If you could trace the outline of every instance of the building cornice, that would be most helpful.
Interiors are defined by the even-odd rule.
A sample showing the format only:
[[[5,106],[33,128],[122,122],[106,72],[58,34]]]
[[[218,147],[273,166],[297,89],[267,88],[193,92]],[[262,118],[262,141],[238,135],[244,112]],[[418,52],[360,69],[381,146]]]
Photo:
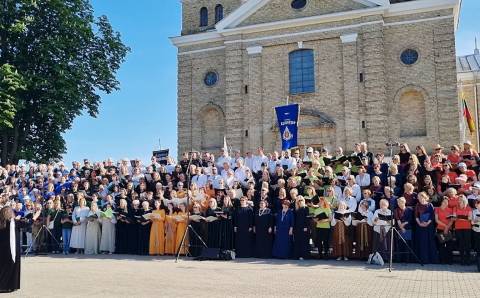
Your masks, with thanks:
[[[383,15],[385,11],[385,7],[376,7],[374,8],[369,8],[356,10],[352,11],[335,13],[324,15],[292,19],[272,22],[260,24],[244,26],[230,29],[217,29],[218,32],[225,36],[230,35],[240,34],[253,33],[283,29],[294,27],[306,26],[316,24],[320,24],[341,21],[375,15]]]
[[[175,37],[170,37],[172,44],[178,47],[195,45],[198,44],[215,42],[222,41],[224,40],[223,35],[215,31],[210,31],[212,32],[207,32],[195,34],[181,36]]]
[[[478,72],[458,72],[457,74],[457,78],[458,82],[471,81],[479,80],[480,78],[480,73]]]

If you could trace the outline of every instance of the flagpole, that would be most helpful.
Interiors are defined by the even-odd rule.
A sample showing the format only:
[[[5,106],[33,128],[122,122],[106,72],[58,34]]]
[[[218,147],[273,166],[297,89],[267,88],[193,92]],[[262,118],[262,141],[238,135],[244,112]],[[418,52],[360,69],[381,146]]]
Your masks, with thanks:
[[[465,139],[466,131],[465,106],[463,98],[463,83],[464,82],[460,81],[460,93],[461,101],[460,99],[461,109],[461,116],[462,122],[461,120],[462,130],[462,143],[464,143],[466,138]]]

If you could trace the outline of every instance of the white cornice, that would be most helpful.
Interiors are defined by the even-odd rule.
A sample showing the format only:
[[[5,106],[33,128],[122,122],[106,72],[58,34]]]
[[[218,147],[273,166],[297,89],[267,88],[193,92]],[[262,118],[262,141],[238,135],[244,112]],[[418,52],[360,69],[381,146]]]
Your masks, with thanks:
[[[225,29],[230,29],[234,28],[257,11],[267,4],[270,0],[250,0],[245,3],[238,8],[215,26],[219,32]],[[365,5],[370,8],[380,6],[389,6],[389,0],[352,0]]]
[[[457,75],[457,79],[459,82],[466,81],[475,81],[475,79],[479,77],[478,73],[474,72],[458,72]]]
[[[219,30],[217,29],[218,32],[224,35],[230,35],[242,33],[249,33],[276,30],[293,27],[307,26],[309,25],[333,22],[374,15],[383,15],[385,11],[383,7],[375,7],[373,8],[368,8],[351,11],[334,13],[325,15],[320,15],[308,17],[284,20],[260,24],[244,26],[235,28]]]
[[[177,47],[187,46],[204,43],[208,43],[220,41],[223,41],[223,36],[217,32],[207,32],[203,33],[200,33],[194,34],[175,37],[170,37],[171,43]]]
[[[208,48],[204,48],[202,49],[189,51],[183,52],[178,53],[179,56],[182,56],[192,54],[201,53],[205,52],[216,51],[225,49],[225,46],[220,46],[218,47]]]

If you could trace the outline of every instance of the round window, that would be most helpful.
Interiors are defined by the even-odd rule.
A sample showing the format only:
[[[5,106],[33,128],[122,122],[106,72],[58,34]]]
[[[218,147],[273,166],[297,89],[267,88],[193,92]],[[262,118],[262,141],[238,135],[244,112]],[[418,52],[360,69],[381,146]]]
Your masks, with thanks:
[[[216,84],[218,80],[218,76],[216,72],[210,71],[212,72],[209,72],[205,75],[204,82],[207,86],[212,86]]]
[[[307,0],[293,0],[291,3],[291,7],[294,9],[301,9],[305,7],[307,3]]]
[[[401,54],[400,58],[403,64],[408,65],[412,65],[416,63],[418,61],[419,55],[417,51],[413,49],[405,49]]]

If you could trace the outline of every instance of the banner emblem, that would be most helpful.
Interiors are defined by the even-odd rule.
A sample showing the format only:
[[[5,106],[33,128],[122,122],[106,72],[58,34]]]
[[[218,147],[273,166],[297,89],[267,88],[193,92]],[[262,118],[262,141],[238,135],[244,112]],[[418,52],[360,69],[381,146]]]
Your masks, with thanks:
[[[286,127],[284,132],[283,135],[283,139],[284,141],[288,141],[292,139],[293,137],[288,128],[289,127]]]

